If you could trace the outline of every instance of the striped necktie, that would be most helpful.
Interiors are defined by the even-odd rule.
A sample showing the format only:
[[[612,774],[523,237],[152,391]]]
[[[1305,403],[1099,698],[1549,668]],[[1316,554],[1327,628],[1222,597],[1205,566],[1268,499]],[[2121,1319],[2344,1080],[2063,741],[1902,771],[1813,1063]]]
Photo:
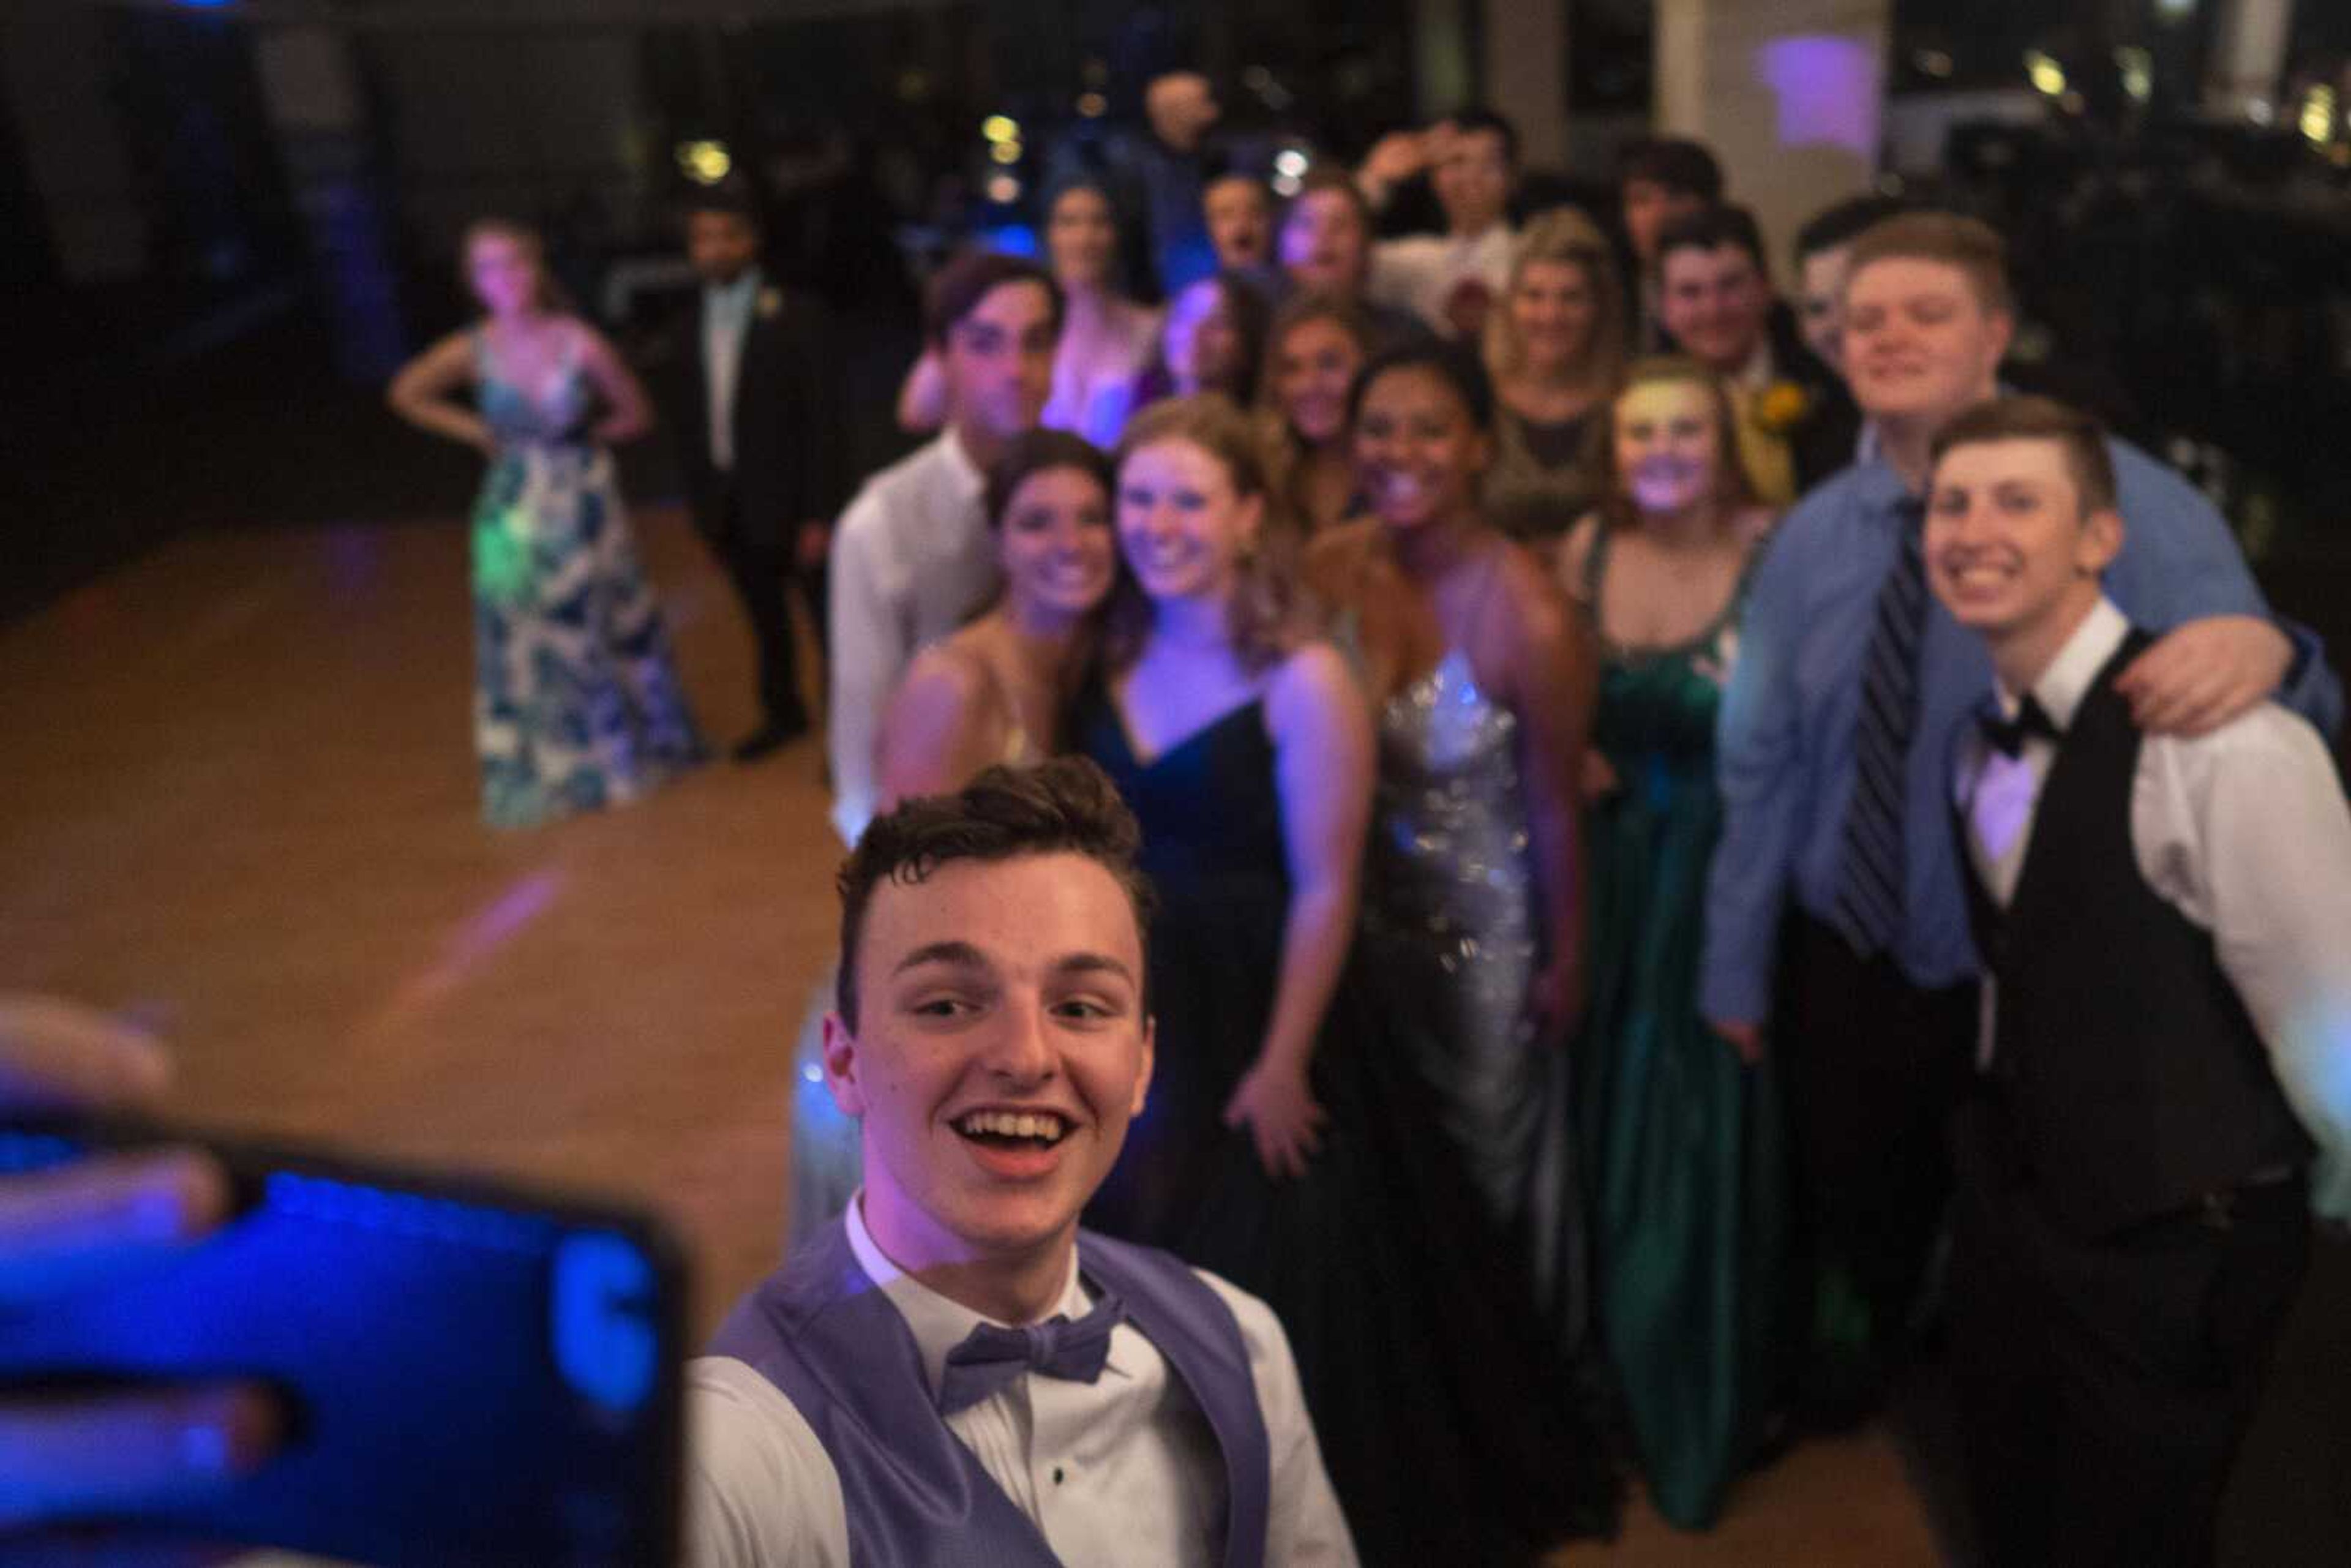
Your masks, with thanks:
[[[1878,595],[1875,629],[1865,662],[1855,744],[1855,780],[1844,831],[1843,873],[1836,902],[1835,923],[1855,953],[1865,959],[1885,950],[1899,926],[1903,912],[1907,756],[1918,710],[1918,660],[1927,596],[1921,540],[1923,507],[1916,498],[1906,498],[1896,508],[1901,533],[1898,556]]]

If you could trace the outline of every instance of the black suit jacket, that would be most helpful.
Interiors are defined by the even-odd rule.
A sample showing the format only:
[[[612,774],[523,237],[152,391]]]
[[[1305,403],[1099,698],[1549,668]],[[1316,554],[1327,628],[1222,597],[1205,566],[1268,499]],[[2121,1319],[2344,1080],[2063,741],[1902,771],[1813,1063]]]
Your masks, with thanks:
[[[1843,378],[1818,358],[1804,341],[1793,313],[1785,301],[1776,299],[1767,321],[1775,376],[1796,383],[1807,393],[1809,413],[1789,436],[1799,496],[1853,463],[1862,418]]]
[[[673,400],[681,472],[696,526],[715,538],[731,526],[745,542],[761,549],[787,549],[802,521],[830,521],[845,503],[846,468],[843,387],[837,364],[830,357],[832,334],[827,314],[814,298],[763,284],[743,340],[733,406],[733,468],[723,474],[711,463],[709,384],[700,291],[695,292],[682,325],[684,340]]]

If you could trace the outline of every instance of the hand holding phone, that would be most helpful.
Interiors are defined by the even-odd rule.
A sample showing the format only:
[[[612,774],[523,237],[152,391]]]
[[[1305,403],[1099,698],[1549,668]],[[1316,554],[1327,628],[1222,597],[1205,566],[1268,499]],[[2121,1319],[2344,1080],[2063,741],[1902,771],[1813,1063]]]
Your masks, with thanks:
[[[667,1563],[677,1538],[684,1275],[678,1250],[658,1222],[631,1210],[316,1149],[170,1130],[93,1110],[152,1099],[162,1077],[152,1049],[88,1014],[47,1005],[0,1017],[0,1560],[16,1531],[89,1521],[180,1541],[249,1543],[380,1565],[540,1563],[560,1568]]]
[[[0,1396],[0,1532],[27,1529],[53,1520],[132,1509],[222,1488],[262,1461],[277,1439],[275,1407],[264,1390],[232,1381],[209,1380],[141,1390],[121,1387],[102,1394]],[[0,1175],[0,1314],[29,1311],[63,1295],[110,1283],[128,1287],[214,1228],[229,1212],[229,1183],[215,1163],[196,1150],[104,1155],[21,1175]],[[152,1102],[169,1080],[168,1061],[155,1044],[94,1012],[50,998],[0,998],[0,1120],[29,1114],[136,1108]]]

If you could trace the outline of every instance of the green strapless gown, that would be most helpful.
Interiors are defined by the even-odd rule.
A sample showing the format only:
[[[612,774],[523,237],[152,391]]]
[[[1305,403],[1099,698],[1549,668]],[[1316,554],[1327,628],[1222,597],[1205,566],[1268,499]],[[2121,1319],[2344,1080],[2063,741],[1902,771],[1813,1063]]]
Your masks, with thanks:
[[[1708,866],[1723,814],[1714,779],[1714,725],[1734,640],[1735,600],[1712,628],[1679,648],[1606,651],[1593,739],[1615,771],[1620,788],[1591,805],[1586,842],[1591,873],[1590,1015],[1578,1055],[1580,1142],[1589,1174],[1596,1315],[1637,1454],[1659,1514],[1681,1528],[1703,1529],[1716,1519],[1729,1484],[1752,1455],[1775,1375],[1783,1179],[1782,1128],[1769,1062],[1751,1069],[1700,1019],[1696,1003]],[[1592,556],[1593,603],[1606,555],[1604,535]]]

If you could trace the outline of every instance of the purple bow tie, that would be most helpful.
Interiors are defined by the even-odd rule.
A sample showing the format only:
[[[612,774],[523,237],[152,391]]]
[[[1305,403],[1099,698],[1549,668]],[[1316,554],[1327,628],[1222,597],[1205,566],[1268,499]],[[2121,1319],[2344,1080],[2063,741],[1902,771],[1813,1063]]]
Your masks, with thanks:
[[[950,1416],[987,1397],[1021,1374],[1031,1371],[1051,1377],[1091,1384],[1098,1381],[1107,1359],[1112,1333],[1125,1314],[1118,1297],[1106,1293],[1084,1317],[1074,1322],[1062,1314],[1042,1323],[1008,1328],[983,1322],[948,1354],[936,1401],[941,1416]]]

